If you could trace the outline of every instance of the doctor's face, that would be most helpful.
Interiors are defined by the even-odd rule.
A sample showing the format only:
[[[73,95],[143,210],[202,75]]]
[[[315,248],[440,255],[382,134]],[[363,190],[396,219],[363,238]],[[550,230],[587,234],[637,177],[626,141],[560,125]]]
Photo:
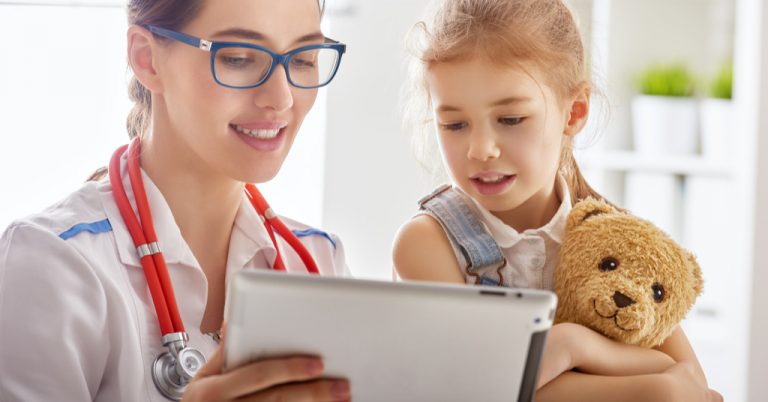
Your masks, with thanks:
[[[276,67],[267,81],[255,88],[235,89],[222,86],[215,81],[211,69],[211,53],[176,41],[169,41],[160,49],[161,53],[156,62],[158,73],[162,78],[162,90],[155,94],[157,120],[166,127],[155,127],[156,134],[175,136],[172,140],[177,146],[176,152],[190,162],[186,168],[249,182],[264,182],[274,177],[285,159],[303,120],[316,99],[317,89],[300,89],[289,84],[285,70],[280,66]],[[320,13],[317,0],[207,0],[198,16],[178,31],[182,33],[211,41],[239,42],[259,45],[279,54],[304,46],[323,43],[324,38],[320,30]],[[230,70],[238,69],[244,63],[253,62],[245,55],[232,54],[226,59]],[[217,74],[221,82],[222,75],[217,68]]]

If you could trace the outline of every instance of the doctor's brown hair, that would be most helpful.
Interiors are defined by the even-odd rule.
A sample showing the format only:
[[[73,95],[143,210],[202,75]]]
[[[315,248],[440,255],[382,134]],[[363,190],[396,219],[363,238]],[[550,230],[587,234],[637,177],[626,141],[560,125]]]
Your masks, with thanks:
[[[443,0],[438,3],[433,20],[428,23],[423,21],[414,26],[416,34],[421,34],[416,43],[416,62],[412,67],[412,81],[405,98],[406,115],[417,132],[425,135],[425,127],[432,122],[429,112],[431,105],[424,76],[425,71],[437,63],[466,60],[479,57],[502,66],[518,67],[525,62],[531,63],[542,72],[548,85],[563,99],[591,86],[586,67],[584,46],[575,20],[567,6],[560,0]],[[560,158],[560,171],[568,185],[573,203],[590,196],[599,199],[605,199],[590,187],[583,176],[573,156],[572,147],[572,138],[568,137],[563,146]]]
[[[127,7],[128,24],[143,26],[152,25],[176,31],[180,30],[198,15],[206,0],[129,0]],[[132,75],[128,87],[129,99],[135,103],[127,118],[127,131],[130,139],[144,135],[150,127],[152,100],[150,91],[141,84],[136,77]],[[99,180],[107,175],[107,167],[102,167],[89,176],[88,181]],[[318,0],[321,18],[325,7],[325,0]],[[164,37],[154,36],[158,41],[169,41]]]

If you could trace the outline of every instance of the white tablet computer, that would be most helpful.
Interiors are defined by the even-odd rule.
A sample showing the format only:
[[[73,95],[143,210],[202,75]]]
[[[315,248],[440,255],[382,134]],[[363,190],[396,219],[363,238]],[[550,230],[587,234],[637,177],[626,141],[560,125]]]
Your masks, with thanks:
[[[237,273],[230,284],[227,311],[227,338],[225,342],[225,366],[229,369],[259,358],[304,354],[317,355],[323,357],[327,376],[349,378],[353,400],[367,402],[441,401],[529,401],[533,399],[541,354],[547,330],[551,327],[556,305],[556,295],[545,291],[421,283],[398,283],[277,273],[269,271],[249,270]]]

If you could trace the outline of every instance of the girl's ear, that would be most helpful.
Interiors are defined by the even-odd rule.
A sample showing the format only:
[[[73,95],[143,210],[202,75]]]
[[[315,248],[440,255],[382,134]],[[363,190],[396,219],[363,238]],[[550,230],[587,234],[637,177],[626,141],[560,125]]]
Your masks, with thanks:
[[[591,91],[588,85],[584,84],[579,87],[579,88],[575,95],[568,106],[569,108],[568,119],[564,131],[564,135],[572,136],[580,132],[586,124],[589,113]]]
[[[151,92],[156,93],[162,92],[162,83],[156,67],[156,63],[158,43],[151,32],[140,26],[134,25],[129,28],[127,41],[128,61],[130,67],[139,82]]]

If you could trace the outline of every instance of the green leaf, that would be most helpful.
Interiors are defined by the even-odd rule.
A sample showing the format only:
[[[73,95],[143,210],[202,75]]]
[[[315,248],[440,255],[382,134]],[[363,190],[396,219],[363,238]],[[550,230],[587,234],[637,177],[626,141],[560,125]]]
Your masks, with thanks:
[[[664,66],[652,66],[642,72],[638,80],[639,91],[643,94],[648,95],[678,97],[688,97],[693,95],[695,86],[694,79],[685,66],[681,65],[668,65]]]

